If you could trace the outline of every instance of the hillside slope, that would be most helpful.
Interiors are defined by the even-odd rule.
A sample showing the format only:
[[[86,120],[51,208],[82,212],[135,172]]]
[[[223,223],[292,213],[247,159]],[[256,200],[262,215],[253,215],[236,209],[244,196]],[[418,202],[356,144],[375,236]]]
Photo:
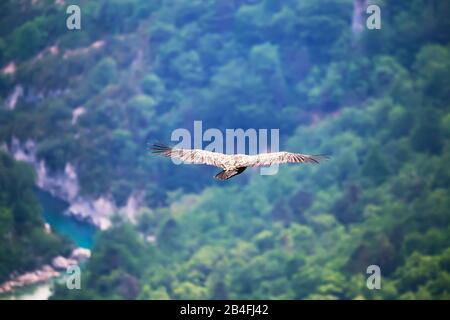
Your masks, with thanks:
[[[74,293],[59,287],[54,298],[241,298],[306,299],[449,298],[450,283],[449,266],[450,119],[449,90],[450,85],[449,4],[444,1],[376,1],[382,12],[382,30],[364,29],[365,11],[354,10],[365,2],[358,0],[314,0],[152,1],[125,0],[121,1],[75,1],[82,9],[82,30],[68,31],[65,27],[65,6],[51,1],[24,1],[20,7],[7,0],[0,5],[0,63],[3,67],[0,77],[0,142],[9,150],[17,138],[23,150],[30,140],[37,164],[42,163],[49,175],[64,176],[69,164],[78,182],[72,203],[95,209],[96,200],[108,204],[107,217],[113,226],[100,234],[84,276],[85,289]],[[211,179],[215,169],[199,166],[175,166],[168,160],[149,157],[146,143],[160,140],[168,143],[174,128],[192,128],[194,119],[203,121],[203,128],[280,128],[280,148],[298,152],[331,154],[332,160],[320,166],[282,166],[276,176],[261,176],[251,170],[222,185]],[[373,264],[381,266],[383,290],[366,289],[366,268]],[[131,211],[124,211],[130,201],[136,204]],[[131,226],[125,215],[138,221]]]

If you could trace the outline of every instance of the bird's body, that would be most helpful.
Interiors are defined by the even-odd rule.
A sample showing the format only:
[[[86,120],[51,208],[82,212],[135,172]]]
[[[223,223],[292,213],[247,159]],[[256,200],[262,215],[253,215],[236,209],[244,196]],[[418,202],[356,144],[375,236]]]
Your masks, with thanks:
[[[196,164],[204,164],[218,167],[224,169],[214,177],[220,180],[226,180],[243,172],[248,167],[269,166],[274,164],[291,163],[317,163],[327,157],[322,155],[308,155],[286,152],[278,152],[253,155],[237,154],[226,154],[198,149],[185,149],[173,148],[160,144],[154,144],[151,149],[154,153],[179,160],[185,163]]]

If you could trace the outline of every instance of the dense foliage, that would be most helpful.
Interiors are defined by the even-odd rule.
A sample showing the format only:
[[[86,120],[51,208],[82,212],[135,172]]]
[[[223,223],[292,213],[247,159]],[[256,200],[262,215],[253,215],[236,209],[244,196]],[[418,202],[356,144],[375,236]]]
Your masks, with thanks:
[[[20,8],[5,0],[0,6],[0,65],[15,61],[17,72],[0,76],[0,90],[5,108],[0,108],[0,140],[10,144],[13,137],[38,141],[37,155],[55,172],[61,171],[68,161],[77,168],[82,193],[90,196],[111,195],[120,206],[132,192],[144,191],[147,208],[142,210],[135,225],[117,217],[113,228],[99,234],[92,256],[83,273],[83,291],[69,291],[59,286],[54,298],[123,298],[152,299],[237,298],[312,299],[450,298],[450,96],[449,2],[443,1],[376,1],[382,9],[382,30],[352,30],[353,1],[349,0],[213,0],[147,1],[127,0],[119,1],[76,1],[82,8],[82,30],[65,30],[65,8],[50,1],[24,1]],[[319,166],[282,166],[276,176],[261,176],[252,170],[222,184],[211,179],[215,169],[198,166],[175,166],[169,161],[149,157],[145,145],[150,141],[168,141],[172,130],[180,127],[191,128],[194,120],[202,120],[204,128],[280,128],[281,148],[306,153],[331,153],[331,161]],[[369,290],[366,286],[366,267],[373,264],[381,266],[383,290]],[[25,92],[13,111],[6,109],[7,95],[20,83]],[[73,122],[72,112],[82,105],[87,112]]]

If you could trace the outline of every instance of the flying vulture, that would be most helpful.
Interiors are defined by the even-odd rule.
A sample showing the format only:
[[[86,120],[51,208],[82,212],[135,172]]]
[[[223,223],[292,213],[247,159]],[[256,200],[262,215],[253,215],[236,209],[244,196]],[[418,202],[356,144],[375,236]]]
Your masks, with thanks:
[[[292,163],[318,163],[322,160],[329,158],[324,155],[306,155],[297,153],[283,152],[266,153],[254,155],[236,154],[226,154],[198,149],[186,149],[172,148],[162,144],[153,144],[151,150],[153,153],[179,160],[185,163],[196,164],[204,164],[218,167],[224,169],[214,177],[219,180],[226,180],[240,174],[248,167],[269,166],[273,164]]]

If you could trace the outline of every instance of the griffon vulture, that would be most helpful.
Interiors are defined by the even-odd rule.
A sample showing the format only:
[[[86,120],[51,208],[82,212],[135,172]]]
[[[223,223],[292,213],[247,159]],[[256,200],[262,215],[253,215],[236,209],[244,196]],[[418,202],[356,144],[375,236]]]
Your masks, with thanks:
[[[179,160],[185,163],[194,164],[204,164],[218,167],[224,169],[214,177],[219,180],[226,180],[240,174],[248,167],[269,166],[273,164],[294,163],[318,163],[322,160],[329,158],[324,155],[308,155],[286,152],[278,152],[253,155],[237,154],[226,154],[198,149],[186,149],[172,148],[162,144],[153,144],[151,150],[153,153]]]

